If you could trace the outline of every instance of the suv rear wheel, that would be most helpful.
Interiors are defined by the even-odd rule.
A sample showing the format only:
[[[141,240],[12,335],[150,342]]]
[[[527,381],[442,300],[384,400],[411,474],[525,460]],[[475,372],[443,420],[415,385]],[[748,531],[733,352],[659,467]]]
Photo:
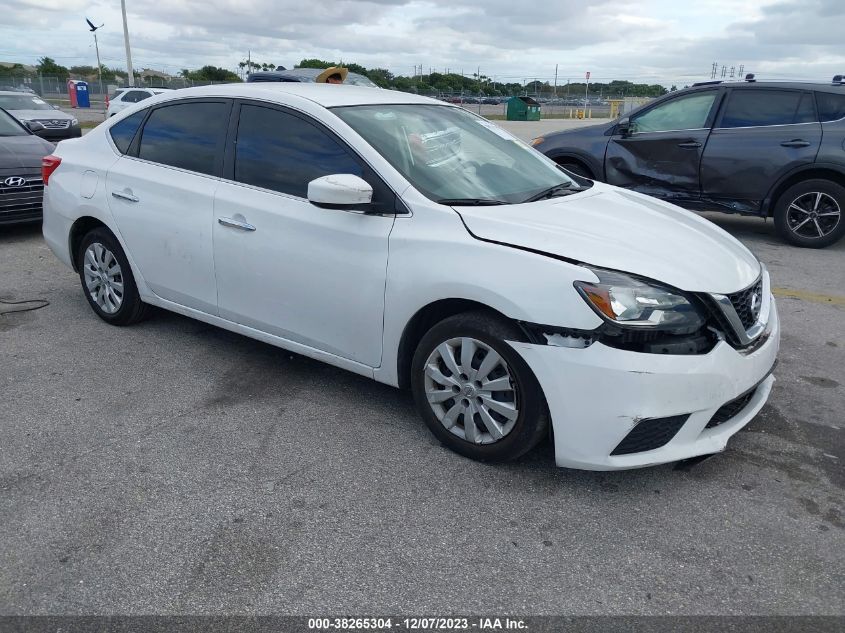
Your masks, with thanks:
[[[812,248],[822,248],[833,244],[845,235],[845,219],[842,214],[845,209],[845,187],[829,180],[821,179],[811,179],[796,184],[788,189],[779,197],[774,210],[774,219],[777,230],[786,241],[797,246]]]

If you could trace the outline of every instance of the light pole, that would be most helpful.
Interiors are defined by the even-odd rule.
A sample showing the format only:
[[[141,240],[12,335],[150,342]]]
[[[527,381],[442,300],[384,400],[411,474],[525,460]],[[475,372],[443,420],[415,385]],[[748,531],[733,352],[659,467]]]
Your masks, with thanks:
[[[121,4],[124,35],[128,77],[127,79],[129,88],[134,86],[134,76],[131,57],[130,47],[126,13],[125,0],[121,0]]]

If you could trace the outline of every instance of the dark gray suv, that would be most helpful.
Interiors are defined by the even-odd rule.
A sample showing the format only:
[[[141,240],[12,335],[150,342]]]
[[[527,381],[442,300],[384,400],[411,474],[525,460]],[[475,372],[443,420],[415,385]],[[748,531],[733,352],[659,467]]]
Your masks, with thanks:
[[[707,82],[661,97],[610,123],[549,134],[531,141],[534,147],[577,174],[648,194],[694,210],[716,210],[773,218],[778,231],[786,241],[799,246],[819,248],[833,244],[845,234],[845,84],[839,75],[829,84],[755,82],[752,76],[744,82]]]

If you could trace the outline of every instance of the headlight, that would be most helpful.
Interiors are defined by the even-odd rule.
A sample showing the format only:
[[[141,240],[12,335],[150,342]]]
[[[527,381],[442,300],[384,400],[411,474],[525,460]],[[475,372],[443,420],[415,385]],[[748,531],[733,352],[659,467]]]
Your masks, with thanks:
[[[76,118],[72,118],[71,121],[71,126],[74,126],[78,124],[78,120]]]
[[[677,291],[652,282],[647,282],[622,273],[598,269],[591,269],[599,279],[599,283],[593,283],[577,281],[574,285],[584,299],[605,320],[623,327],[673,332],[679,334],[691,333],[700,329],[704,324],[704,320],[696,308],[687,297]]]

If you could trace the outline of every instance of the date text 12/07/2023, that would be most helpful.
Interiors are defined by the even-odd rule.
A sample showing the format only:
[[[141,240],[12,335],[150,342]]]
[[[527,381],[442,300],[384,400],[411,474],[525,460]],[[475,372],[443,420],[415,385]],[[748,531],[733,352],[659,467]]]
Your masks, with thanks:
[[[432,630],[443,631],[478,630],[528,630],[528,625],[524,620],[516,618],[482,617],[473,618],[459,617],[407,617],[403,618],[389,617],[336,617],[332,618],[308,618],[308,629],[313,630],[389,630],[396,629],[414,631],[428,631]]]

